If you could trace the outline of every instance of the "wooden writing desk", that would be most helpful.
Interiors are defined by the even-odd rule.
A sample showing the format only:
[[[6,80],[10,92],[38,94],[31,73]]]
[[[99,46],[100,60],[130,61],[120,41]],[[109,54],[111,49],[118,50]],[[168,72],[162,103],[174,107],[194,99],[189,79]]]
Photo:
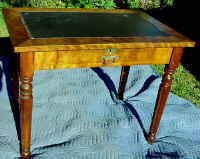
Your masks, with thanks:
[[[184,47],[193,47],[195,43],[189,39],[171,29],[139,10],[123,10],[77,9],[55,9],[11,8],[9,9],[3,9],[3,11],[12,43],[14,47],[14,52],[12,56],[12,76],[13,96],[16,108],[20,104],[21,145],[21,156],[25,158],[30,158],[31,125],[32,115],[32,104],[33,100],[32,93],[32,81],[35,70],[41,70],[88,67],[115,66],[122,66],[121,74],[118,92],[118,98],[123,100],[123,95],[129,71],[130,65],[143,64],[166,64],[165,71],[162,82],[160,86],[152,121],[148,137],[148,143],[152,144],[154,140],[169,92],[173,74],[179,64]],[[21,81],[20,92],[19,91],[19,76]]]

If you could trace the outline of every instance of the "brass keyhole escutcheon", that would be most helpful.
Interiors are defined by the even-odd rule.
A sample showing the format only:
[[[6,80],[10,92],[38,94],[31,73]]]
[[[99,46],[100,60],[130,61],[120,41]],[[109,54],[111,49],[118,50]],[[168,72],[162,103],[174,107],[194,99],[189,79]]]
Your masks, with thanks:
[[[102,59],[103,64],[111,64],[115,63],[118,58],[119,57],[114,55],[114,54],[116,51],[116,49],[112,48],[107,48],[109,49],[105,49],[105,53],[109,55],[110,56],[103,56],[101,57]]]
[[[105,53],[110,54],[112,54],[116,52],[116,49],[114,48],[107,48],[109,49],[105,49]]]

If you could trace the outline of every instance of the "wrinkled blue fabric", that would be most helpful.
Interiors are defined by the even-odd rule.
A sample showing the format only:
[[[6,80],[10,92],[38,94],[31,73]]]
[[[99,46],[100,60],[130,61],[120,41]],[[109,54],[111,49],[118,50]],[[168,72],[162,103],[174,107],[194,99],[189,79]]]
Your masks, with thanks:
[[[33,104],[32,127],[31,150],[33,159],[132,159],[200,159],[200,111],[190,102],[171,93],[169,95],[168,99],[157,133],[155,142],[151,145],[147,143],[146,138],[151,122],[158,90],[161,79],[152,69],[150,66],[132,66],[130,70],[123,101],[116,98],[120,76],[121,67],[113,67],[88,68],[47,71],[36,71],[34,75],[33,84],[33,96],[34,100]],[[16,159],[20,157],[19,152],[18,127],[11,110],[9,98],[9,74],[6,70],[8,57],[1,57],[0,74],[0,159]],[[18,119],[15,114],[15,119]]]

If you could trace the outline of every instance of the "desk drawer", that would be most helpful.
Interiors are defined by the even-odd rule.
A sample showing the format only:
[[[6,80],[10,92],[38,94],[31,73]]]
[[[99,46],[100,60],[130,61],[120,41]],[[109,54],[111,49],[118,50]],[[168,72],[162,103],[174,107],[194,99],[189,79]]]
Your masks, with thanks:
[[[146,48],[144,49],[117,49],[95,50],[88,50],[72,51],[68,51],[46,52],[35,52],[34,59],[34,70],[55,69],[73,68],[88,67],[114,66],[128,65],[147,64],[165,64],[169,63],[170,57],[172,52],[172,48]]]

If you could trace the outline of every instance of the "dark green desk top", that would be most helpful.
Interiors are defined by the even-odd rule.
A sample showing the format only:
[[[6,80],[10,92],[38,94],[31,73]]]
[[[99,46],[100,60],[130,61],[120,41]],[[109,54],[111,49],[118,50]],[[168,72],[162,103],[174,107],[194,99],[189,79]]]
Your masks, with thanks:
[[[77,37],[140,37],[149,36],[153,37],[162,36],[169,36],[169,34],[163,32],[158,29],[151,23],[141,17],[137,14],[123,13],[112,13],[78,12],[40,12],[24,11],[20,12],[23,22],[29,35],[31,39],[40,38],[54,38]]]

